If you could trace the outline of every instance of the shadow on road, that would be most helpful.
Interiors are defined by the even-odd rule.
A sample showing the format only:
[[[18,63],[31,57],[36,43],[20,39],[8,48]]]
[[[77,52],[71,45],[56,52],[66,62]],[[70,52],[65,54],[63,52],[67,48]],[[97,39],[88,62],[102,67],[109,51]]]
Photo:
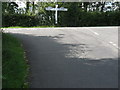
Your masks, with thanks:
[[[55,36],[56,37],[48,36],[37,36],[21,34],[13,34],[22,41],[24,47],[27,54],[27,57],[29,61],[30,67],[30,77],[31,75],[30,82],[30,87],[35,88],[117,88],[118,86],[118,59],[116,58],[108,58],[92,59],[83,57],[81,58],[74,57],[70,57],[70,48],[68,47],[75,47],[79,46],[82,48],[81,49],[85,47],[87,45],[83,43],[79,44],[62,44],[56,41],[54,38],[58,38],[58,39],[62,38],[63,35],[59,36],[61,37]],[[79,54],[79,55],[83,53],[84,51],[81,50]]]

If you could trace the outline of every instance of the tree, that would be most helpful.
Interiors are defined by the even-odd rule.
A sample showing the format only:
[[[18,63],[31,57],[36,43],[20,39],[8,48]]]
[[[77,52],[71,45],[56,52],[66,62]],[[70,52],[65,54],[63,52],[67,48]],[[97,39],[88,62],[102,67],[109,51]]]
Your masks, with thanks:
[[[35,14],[35,4],[33,0],[32,5],[32,13]]]
[[[2,5],[2,12],[5,13],[12,14],[16,13],[16,12],[18,9],[18,4],[17,4],[14,2],[3,2]]]
[[[29,12],[30,4],[30,2],[26,2],[26,14],[30,13]]]
[[[83,2],[85,12],[86,10],[87,12],[88,5],[91,3],[87,2]]]

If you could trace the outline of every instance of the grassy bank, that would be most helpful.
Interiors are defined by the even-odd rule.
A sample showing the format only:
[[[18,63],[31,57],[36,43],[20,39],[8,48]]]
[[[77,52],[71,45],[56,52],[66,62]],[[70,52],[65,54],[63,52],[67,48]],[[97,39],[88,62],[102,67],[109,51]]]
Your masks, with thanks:
[[[26,63],[24,51],[21,45],[21,44],[16,38],[9,34],[4,34],[3,32],[2,37],[2,42],[3,40],[2,45],[3,45],[2,48],[3,48],[2,53],[2,67],[3,73],[2,71],[3,75],[3,88],[21,88],[25,87],[25,80],[28,73],[28,65]]]
[[[54,27],[58,27],[56,26],[39,26],[27,27],[15,26],[11,27],[1,27],[4,28],[47,28],[52,27],[50,28]]]

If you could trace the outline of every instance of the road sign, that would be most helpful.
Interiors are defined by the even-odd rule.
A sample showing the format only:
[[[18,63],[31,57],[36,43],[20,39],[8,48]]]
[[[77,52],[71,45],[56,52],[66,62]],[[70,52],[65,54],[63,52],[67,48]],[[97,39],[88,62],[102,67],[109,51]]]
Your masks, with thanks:
[[[51,11],[55,11],[55,24],[59,23],[58,22],[58,11],[68,11],[68,9],[63,7],[59,8],[58,9],[58,5],[57,4],[55,8],[49,7],[45,8],[46,10]]]

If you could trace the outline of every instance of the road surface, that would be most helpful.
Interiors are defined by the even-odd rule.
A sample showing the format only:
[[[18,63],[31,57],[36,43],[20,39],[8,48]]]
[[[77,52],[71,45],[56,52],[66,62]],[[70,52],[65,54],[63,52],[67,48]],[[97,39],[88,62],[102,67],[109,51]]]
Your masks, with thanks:
[[[30,65],[30,77],[31,75],[30,82],[30,87],[33,88],[117,88],[118,86],[118,49],[120,49],[120,47],[118,47],[118,27],[59,27],[55,28],[14,28],[4,29],[5,32],[11,33],[13,34],[21,40],[25,49]]]

